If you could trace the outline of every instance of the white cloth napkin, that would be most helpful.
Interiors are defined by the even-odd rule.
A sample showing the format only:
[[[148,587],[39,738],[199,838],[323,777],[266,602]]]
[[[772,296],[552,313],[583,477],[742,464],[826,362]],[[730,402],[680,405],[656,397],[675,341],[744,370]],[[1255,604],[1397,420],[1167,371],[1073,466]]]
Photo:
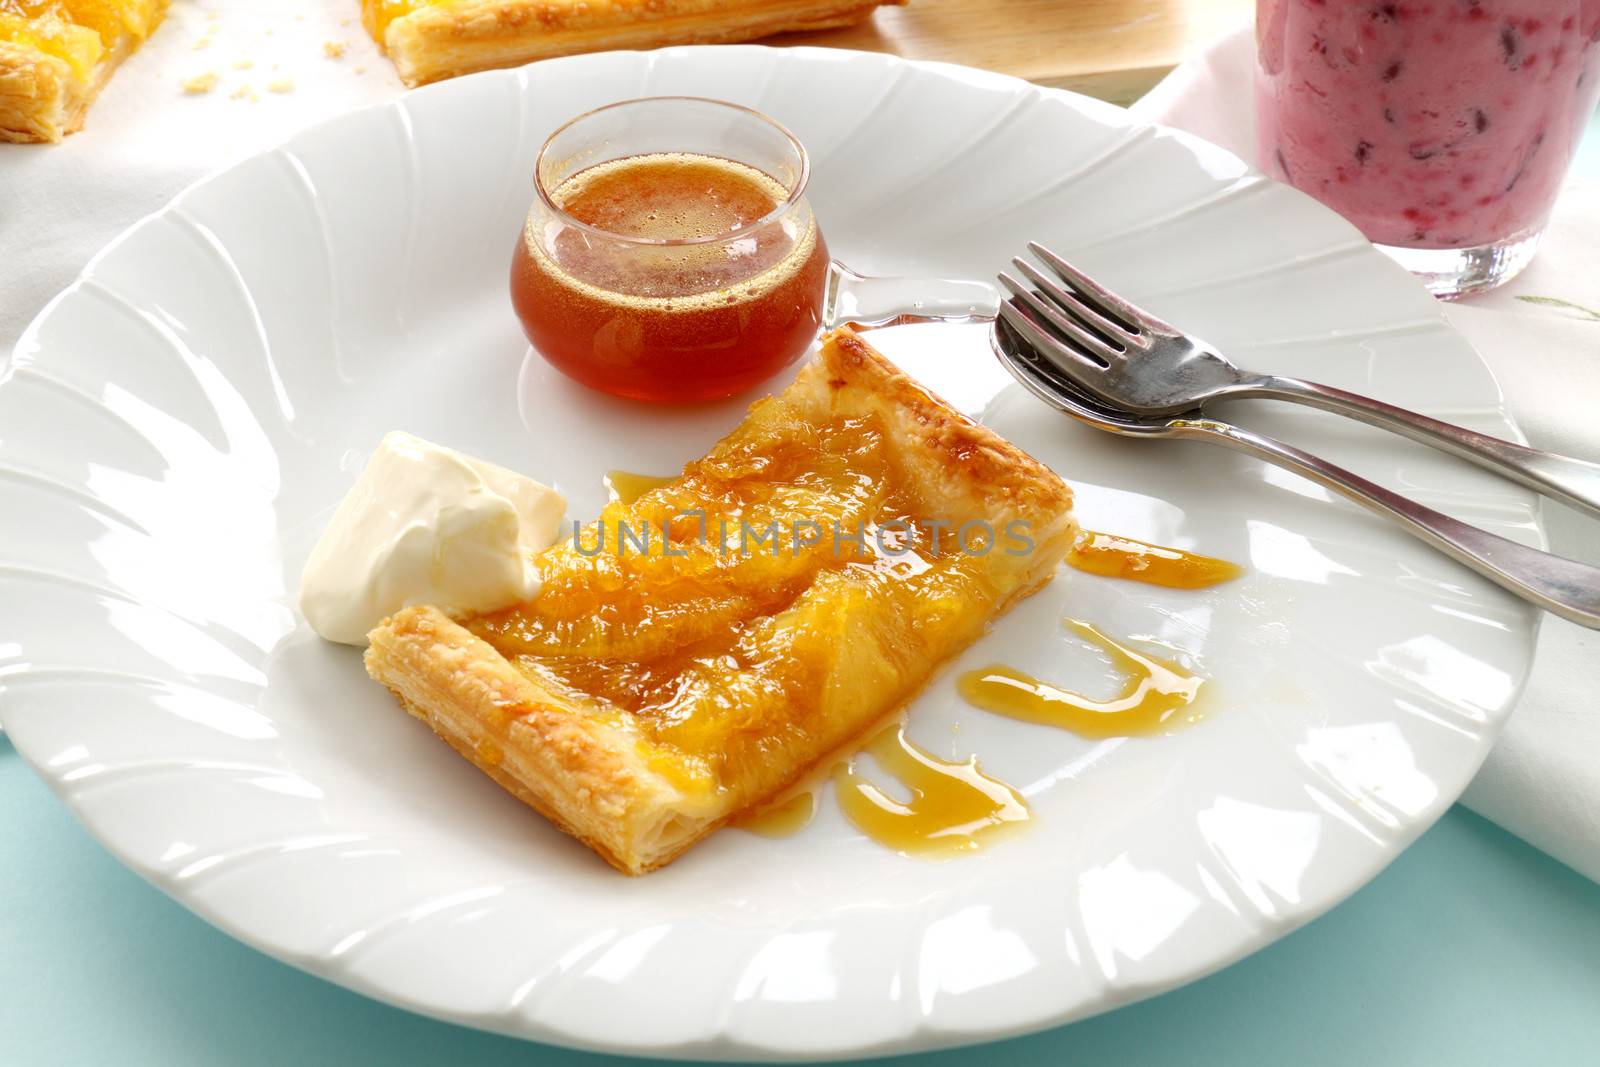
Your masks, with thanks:
[[[1445,307],[1448,317],[1492,366],[1516,419],[1534,446],[1600,461],[1600,184],[1576,178],[1564,189],[1539,256],[1523,275],[1495,292]],[[1543,622],[1534,669],[1524,695],[1493,752],[1463,799],[1468,806],[1596,880],[1600,880],[1600,634],[1549,616]],[[1145,118],[1185,129],[1251,160],[1254,156],[1253,100],[1254,42],[1249,27],[1243,27],[1176,70],[1132,108]],[[1543,507],[1553,551],[1600,564],[1600,523],[1554,503]]]
[[[195,178],[272,144],[313,121],[395,96],[402,85],[359,26],[356,0],[211,0],[203,9],[193,0],[176,0],[166,25],[120,70],[89,114],[87,130],[56,146],[0,146],[0,353],[8,352],[22,330],[48,299],[70,282],[93,254],[139,217],[157,209]],[[1541,258],[1514,287],[1451,313],[1499,372],[1513,408],[1536,445],[1600,457],[1600,431],[1592,423],[1600,396],[1600,324],[1558,307],[1518,303],[1515,294],[1537,294],[1600,307],[1600,206],[1589,196],[1568,192]],[[1600,718],[1593,694],[1600,692],[1600,637],[1548,619],[1528,696],[1467,800],[1478,810],[1595,878],[1600,878]],[[1251,57],[1247,34],[1226,40],[1167,79],[1137,108],[1143,115],[1191,130],[1249,157]],[[1550,536],[1559,550],[1600,554],[1596,527],[1551,507]],[[183,82],[215,74],[210,92],[186,95]]]

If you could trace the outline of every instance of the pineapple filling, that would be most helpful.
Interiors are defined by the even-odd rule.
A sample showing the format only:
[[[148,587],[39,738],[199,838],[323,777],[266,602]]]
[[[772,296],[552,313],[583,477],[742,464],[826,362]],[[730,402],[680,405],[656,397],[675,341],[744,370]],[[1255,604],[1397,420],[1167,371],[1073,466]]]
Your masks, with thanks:
[[[153,29],[147,5],[117,0],[0,0],[0,41],[30,46],[48,55],[65,60],[79,79],[87,79],[98,60],[125,32],[141,40]]]
[[[382,45],[387,26],[396,19],[403,17],[422,7],[444,3],[449,0],[362,0],[363,22],[368,31]]]
[[[973,638],[1004,591],[994,588],[972,537],[964,545],[952,530],[970,516],[929,516],[907,488],[875,417],[783,425],[753,418],[750,425],[686,468],[681,478],[650,490],[631,504],[613,503],[589,526],[539,556],[542,590],[531,602],[469,622],[469,627],[538,682],[634,719],[650,739],[682,756],[690,777],[725,784],[745,767],[792,746],[798,754],[837,734],[838,722],[859,720],[861,698],[881,701],[886,713],[920,688],[925,668]]]

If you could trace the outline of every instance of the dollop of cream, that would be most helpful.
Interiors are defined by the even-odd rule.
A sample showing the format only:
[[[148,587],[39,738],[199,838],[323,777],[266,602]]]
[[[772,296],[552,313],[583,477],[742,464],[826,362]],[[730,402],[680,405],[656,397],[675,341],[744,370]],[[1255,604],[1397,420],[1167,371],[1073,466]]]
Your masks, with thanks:
[[[431,604],[449,613],[485,612],[531,599],[539,590],[539,575],[531,557],[555,541],[567,506],[560,492],[520,474],[402,432],[389,432],[337,509],[303,569],[299,608],[313,629],[326,640],[365,647],[368,633],[384,618],[406,606]]]

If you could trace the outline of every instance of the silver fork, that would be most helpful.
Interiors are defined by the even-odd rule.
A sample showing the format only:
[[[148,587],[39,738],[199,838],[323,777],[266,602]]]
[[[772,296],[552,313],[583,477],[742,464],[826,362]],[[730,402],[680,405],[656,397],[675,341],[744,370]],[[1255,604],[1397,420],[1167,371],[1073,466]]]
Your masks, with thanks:
[[[1399,523],[1412,534],[1504,588],[1546,610],[1584,626],[1600,629],[1600,568],[1533,549],[1462,522],[1410,500],[1309,453],[1247,429],[1205,416],[1197,409],[1166,415],[1136,415],[1106,406],[1084,392],[1052,362],[1045,361],[1033,343],[1011,326],[1012,316],[1002,315],[991,335],[998,358],[1025,389],[1048,404],[1100,430],[1145,439],[1172,438],[1208,441],[1248,454],[1301,475]]]
[[[1573,506],[1600,514],[1600,464],[1530,448],[1454,425],[1337,388],[1283,376],[1257,373],[1238,368],[1213,347],[1122,299],[1043,246],[1030,242],[1029,250],[1049,268],[1049,274],[1019,256],[1012,261],[1029,285],[1004,272],[999,279],[1014,297],[999,308],[1001,317],[1083,392],[1121,410],[1142,415],[1178,414],[1222,398],[1260,397],[1286,400],[1341,414],[1443,450]]]

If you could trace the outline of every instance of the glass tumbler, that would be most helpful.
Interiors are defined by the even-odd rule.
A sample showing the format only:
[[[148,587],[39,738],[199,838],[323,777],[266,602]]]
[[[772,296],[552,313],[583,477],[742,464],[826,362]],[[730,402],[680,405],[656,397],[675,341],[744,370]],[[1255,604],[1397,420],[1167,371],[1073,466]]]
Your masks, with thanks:
[[[1258,160],[1267,173],[1312,195],[1350,220],[1372,241],[1419,277],[1437,297],[1450,298],[1502,284],[1529,263],[1600,91],[1600,0],[1257,0],[1257,103]]]

